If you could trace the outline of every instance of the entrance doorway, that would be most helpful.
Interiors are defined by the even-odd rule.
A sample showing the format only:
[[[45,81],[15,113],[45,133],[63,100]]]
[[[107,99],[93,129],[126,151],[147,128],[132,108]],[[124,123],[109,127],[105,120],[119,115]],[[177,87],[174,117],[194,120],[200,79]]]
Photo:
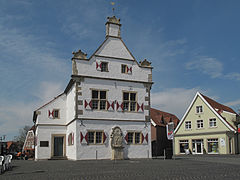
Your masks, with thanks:
[[[203,154],[203,139],[200,139],[196,140],[192,140],[192,148],[193,154]]]
[[[56,157],[63,157],[64,155],[64,136],[53,136],[53,156]]]

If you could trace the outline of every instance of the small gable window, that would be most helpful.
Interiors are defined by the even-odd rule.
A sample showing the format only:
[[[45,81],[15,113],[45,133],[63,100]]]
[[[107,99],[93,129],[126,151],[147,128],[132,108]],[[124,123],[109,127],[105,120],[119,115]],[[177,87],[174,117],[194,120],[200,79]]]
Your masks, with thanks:
[[[132,67],[125,64],[122,64],[121,67],[121,73],[126,74],[132,74]]]
[[[59,109],[53,109],[51,112],[49,109],[48,114],[49,118],[55,119],[59,119],[60,117]]]
[[[106,62],[101,62],[101,72],[108,72],[108,63]]]
[[[216,127],[217,126],[216,122],[216,118],[211,118],[213,119],[209,119],[209,127]]]
[[[96,70],[99,71],[104,72],[108,72],[108,62],[105,62],[97,60],[96,63]]]
[[[203,111],[203,110],[202,106],[196,106],[196,113],[202,113]]]
[[[121,73],[127,73],[127,65],[123,65],[122,63],[121,68]]]
[[[186,121],[185,124],[185,128],[186,130],[190,130],[191,128],[191,121]]]

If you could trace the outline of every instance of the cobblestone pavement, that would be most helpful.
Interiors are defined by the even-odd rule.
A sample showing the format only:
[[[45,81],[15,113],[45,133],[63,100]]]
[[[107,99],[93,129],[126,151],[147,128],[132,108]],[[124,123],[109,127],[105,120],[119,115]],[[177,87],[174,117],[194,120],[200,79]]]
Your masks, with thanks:
[[[5,172],[4,174],[0,175],[0,180],[9,179],[13,179],[17,180],[24,179],[69,179],[73,180],[82,179],[102,179],[106,180],[113,179],[125,179],[123,180],[132,179],[149,179],[184,180],[194,180],[203,179],[212,180],[216,179],[218,180],[223,179],[236,180],[240,179],[240,155],[229,155],[223,156],[219,155],[207,156],[194,156],[182,156],[178,157],[174,160],[152,159],[139,159],[118,161],[104,160],[76,161],[59,160],[39,161],[31,161],[17,160],[13,161],[13,170]]]

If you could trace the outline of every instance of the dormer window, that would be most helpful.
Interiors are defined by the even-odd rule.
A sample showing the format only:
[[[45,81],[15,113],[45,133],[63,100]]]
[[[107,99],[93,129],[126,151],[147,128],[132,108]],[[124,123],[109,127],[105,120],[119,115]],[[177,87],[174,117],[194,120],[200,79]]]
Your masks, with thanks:
[[[108,72],[108,63],[106,62],[101,62],[101,72]]]
[[[196,113],[202,113],[203,111],[203,110],[202,106],[196,106]]]

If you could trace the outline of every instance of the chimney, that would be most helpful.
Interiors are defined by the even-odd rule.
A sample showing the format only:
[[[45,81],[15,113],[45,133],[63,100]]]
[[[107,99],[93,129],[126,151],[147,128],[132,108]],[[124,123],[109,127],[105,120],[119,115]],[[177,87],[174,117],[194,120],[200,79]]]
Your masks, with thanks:
[[[114,15],[113,17],[109,17],[107,18],[108,20],[105,25],[106,25],[106,37],[110,36],[113,37],[120,37],[118,38],[122,37],[120,35],[120,29],[121,25],[120,23],[120,19],[117,19]]]

